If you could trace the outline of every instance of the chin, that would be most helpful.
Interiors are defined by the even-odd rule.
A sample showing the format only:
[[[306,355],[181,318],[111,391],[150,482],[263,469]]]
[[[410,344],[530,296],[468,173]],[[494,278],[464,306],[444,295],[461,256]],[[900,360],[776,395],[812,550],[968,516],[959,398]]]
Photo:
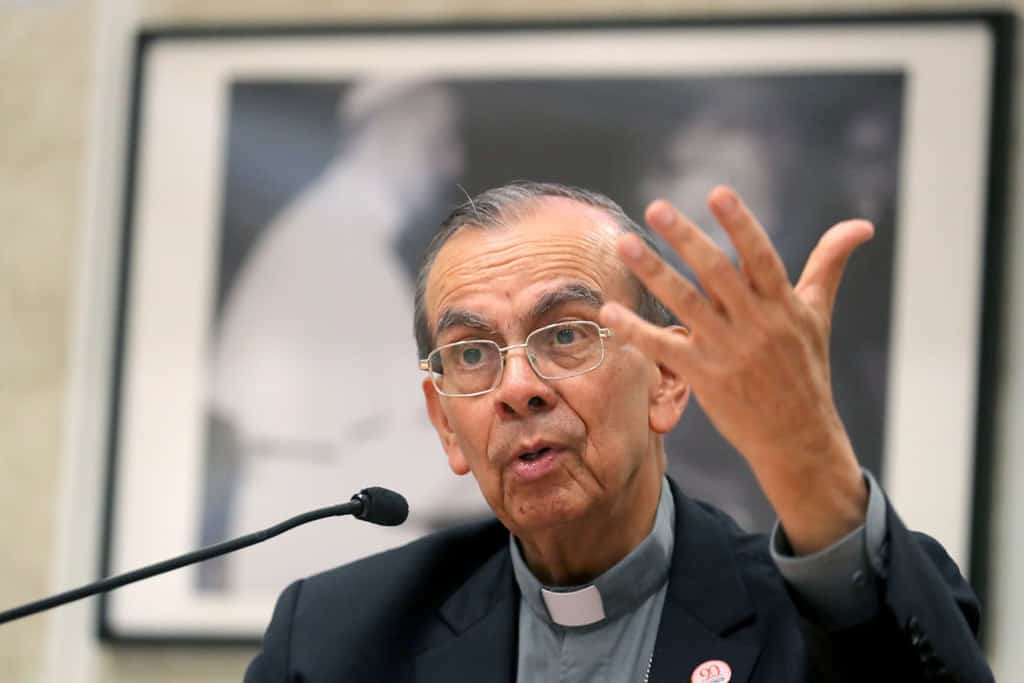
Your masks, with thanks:
[[[552,529],[581,520],[586,517],[595,507],[593,502],[582,498],[577,491],[573,496],[564,491],[554,491],[544,495],[533,495],[519,499],[513,499],[506,508],[509,518],[506,524],[516,535],[528,534]]]

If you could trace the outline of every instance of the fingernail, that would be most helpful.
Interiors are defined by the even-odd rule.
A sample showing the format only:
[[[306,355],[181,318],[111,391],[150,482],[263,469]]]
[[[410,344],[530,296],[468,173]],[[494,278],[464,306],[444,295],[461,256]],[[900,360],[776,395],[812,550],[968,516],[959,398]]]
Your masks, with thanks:
[[[648,217],[653,227],[660,228],[668,227],[671,223],[673,218],[672,211],[668,205],[664,203],[659,203],[652,207]]]
[[[631,235],[627,235],[621,240],[620,245],[622,253],[630,260],[637,261],[641,259],[644,252],[643,248],[638,239]]]
[[[617,305],[609,303],[604,306],[601,311],[601,317],[607,326],[613,327],[622,321],[622,317]]]
[[[738,203],[734,194],[728,190],[719,190],[716,194],[714,201],[716,208],[723,213],[731,212],[736,208]]]

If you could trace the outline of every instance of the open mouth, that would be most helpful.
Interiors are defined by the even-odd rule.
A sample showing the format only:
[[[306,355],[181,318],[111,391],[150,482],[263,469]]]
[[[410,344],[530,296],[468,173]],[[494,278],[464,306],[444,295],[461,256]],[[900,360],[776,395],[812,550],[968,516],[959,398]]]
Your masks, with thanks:
[[[525,453],[519,456],[519,460],[526,462],[532,462],[538,459],[551,450],[548,446],[537,451]]]

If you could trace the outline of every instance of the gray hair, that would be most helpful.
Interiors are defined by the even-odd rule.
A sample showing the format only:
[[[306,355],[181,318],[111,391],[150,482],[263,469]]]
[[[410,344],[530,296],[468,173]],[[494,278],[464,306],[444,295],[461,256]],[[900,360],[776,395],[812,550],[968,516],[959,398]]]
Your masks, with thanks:
[[[661,253],[661,248],[651,231],[629,218],[618,204],[602,194],[589,190],[556,183],[518,181],[487,190],[457,206],[441,224],[437,232],[425,251],[417,276],[414,303],[414,331],[420,358],[425,358],[434,346],[434,339],[425,308],[425,293],[428,277],[439,251],[456,232],[467,226],[485,229],[504,227],[510,222],[520,219],[545,198],[564,198],[604,211],[622,232],[635,233],[657,253]],[[654,324],[664,326],[675,323],[675,319],[659,300],[630,273],[638,289],[637,314]]]

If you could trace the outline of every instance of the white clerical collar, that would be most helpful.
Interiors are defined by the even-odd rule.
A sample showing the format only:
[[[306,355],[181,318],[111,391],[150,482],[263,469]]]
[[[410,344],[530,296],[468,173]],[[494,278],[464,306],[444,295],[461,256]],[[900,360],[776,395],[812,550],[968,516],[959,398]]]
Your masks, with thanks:
[[[579,589],[563,592],[552,591],[542,586],[540,590],[541,595],[551,621],[561,626],[584,626],[599,622],[606,618],[601,592],[595,585],[591,584]]]
[[[663,479],[662,487],[654,525],[649,535],[622,560],[587,585],[571,587],[544,587],[528,568],[514,537],[509,541],[515,577],[523,600],[541,619],[565,627],[579,627],[592,625],[636,609],[667,581],[674,539],[674,503],[667,479]]]

